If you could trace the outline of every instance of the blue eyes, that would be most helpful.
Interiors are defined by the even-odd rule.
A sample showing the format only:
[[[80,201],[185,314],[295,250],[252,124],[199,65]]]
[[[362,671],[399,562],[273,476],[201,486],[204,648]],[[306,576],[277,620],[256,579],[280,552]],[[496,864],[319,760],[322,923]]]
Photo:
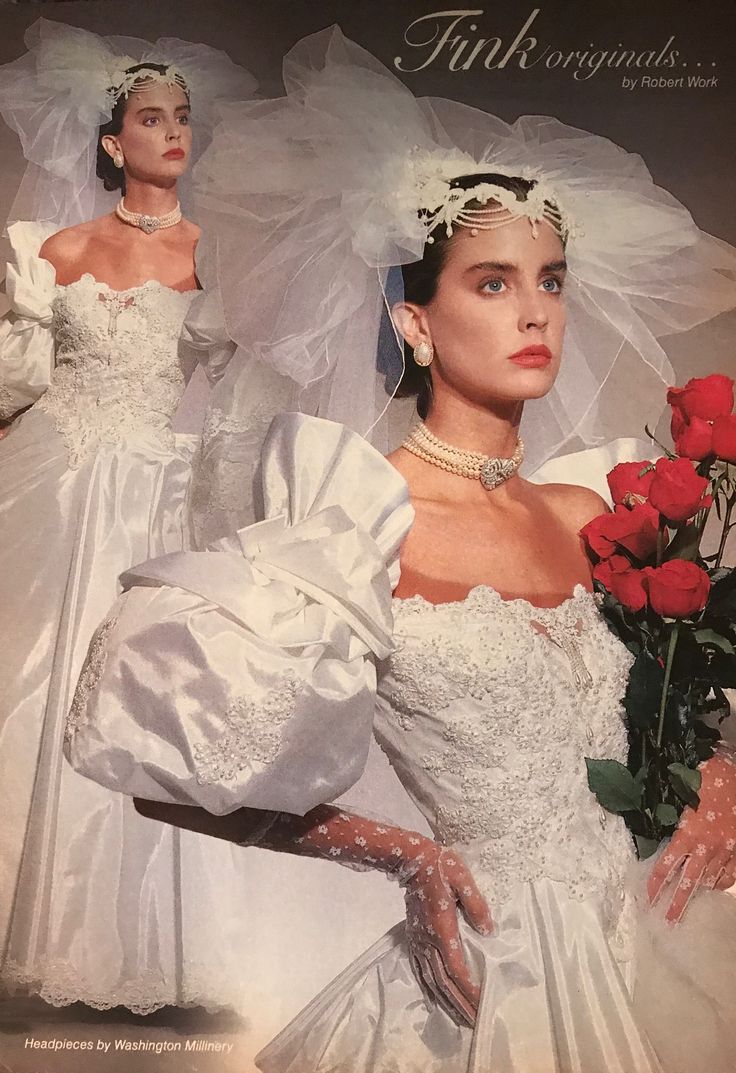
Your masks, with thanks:
[[[487,281],[481,285],[480,291],[487,294],[500,294],[507,289],[505,282],[501,279],[496,278]],[[540,286],[547,294],[557,294],[561,293],[563,287],[562,280],[555,277],[548,277],[541,282]]]
[[[143,121],[143,125],[150,127],[158,123],[160,118],[157,116],[148,116]],[[181,125],[186,126],[190,125],[191,118],[188,114],[177,117],[177,122]]]
[[[542,284],[543,289],[549,293],[558,293],[562,291],[562,281],[554,277],[551,277],[544,280]]]

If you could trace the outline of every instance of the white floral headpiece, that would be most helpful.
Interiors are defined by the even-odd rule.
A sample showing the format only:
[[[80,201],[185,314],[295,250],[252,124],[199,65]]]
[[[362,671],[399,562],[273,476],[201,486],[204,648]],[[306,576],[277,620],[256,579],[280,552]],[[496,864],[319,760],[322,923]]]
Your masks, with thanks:
[[[115,63],[110,70],[110,83],[106,91],[114,104],[122,98],[127,99],[130,93],[143,91],[150,88],[151,83],[162,83],[172,88],[176,87],[188,94],[189,88],[183,72],[173,64],[166,65],[162,72],[153,67],[144,65],[154,61],[136,60],[129,56],[117,57]],[[140,68],[143,64],[143,69],[131,70],[131,68]]]
[[[550,225],[563,241],[575,232],[574,222],[560,203],[554,188],[542,178],[522,168],[523,174],[508,174],[508,178],[520,178],[533,185],[523,197],[501,185],[486,181],[486,176],[507,174],[491,163],[485,165],[464,157],[435,156],[415,150],[411,153],[409,171],[419,217],[427,232],[427,243],[434,243],[433,230],[444,224],[446,236],[451,238],[454,226],[466,227],[473,236],[480,231],[491,230],[525,217],[529,219],[533,237],[538,237],[538,223],[545,222]],[[466,187],[455,185],[457,178],[478,175],[478,183]],[[470,207],[472,201],[480,204]]]

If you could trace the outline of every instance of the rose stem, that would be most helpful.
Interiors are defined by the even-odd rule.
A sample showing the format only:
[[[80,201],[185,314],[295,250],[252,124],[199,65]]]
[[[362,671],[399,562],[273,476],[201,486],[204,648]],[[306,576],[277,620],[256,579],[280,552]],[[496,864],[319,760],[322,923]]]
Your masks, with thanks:
[[[658,749],[661,747],[663,733],[664,717],[666,708],[668,691],[675,651],[679,634],[680,622],[678,621],[672,624],[670,635],[666,660],[663,685],[660,705],[656,745]]]
[[[659,525],[658,527],[656,549],[656,565],[659,567],[662,563],[664,547],[664,536],[666,528],[666,523],[664,518],[660,515]]]
[[[726,509],[724,515],[722,532],[716,559],[714,565],[714,569],[718,569],[722,561],[731,527],[731,517],[733,509],[736,504],[736,492],[726,498]],[[727,465],[727,475],[729,473]]]

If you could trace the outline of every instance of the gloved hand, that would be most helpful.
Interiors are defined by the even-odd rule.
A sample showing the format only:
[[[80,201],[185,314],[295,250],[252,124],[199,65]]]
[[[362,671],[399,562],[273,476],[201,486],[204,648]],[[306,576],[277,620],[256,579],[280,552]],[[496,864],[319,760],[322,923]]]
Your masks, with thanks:
[[[459,1022],[473,1026],[479,998],[479,983],[474,980],[464,954],[458,922],[458,906],[479,934],[489,934],[493,926],[488,906],[460,855],[417,833],[362,817],[331,805],[321,805],[302,816],[243,808],[220,818],[195,807],[166,805],[136,800],[136,807],[147,816],[246,845],[330,860],[360,870],[378,870],[398,880],[404,889],[407,912],[407,939],[412,965],[421,986]]]
[[[700,887],[727,889],[736,882],[736,763],[731,748],[721,743],[714,755],[700,765],[702,780],[699,792],[700,802],[697,809],[687,808],[683,811],[679,824],[668,846],[653,868],[648,881],[649,898],[653,904],[662,894],[667,884],[674,883],[672,896],[665,917],[671,924],[680,920],[694,892]]]

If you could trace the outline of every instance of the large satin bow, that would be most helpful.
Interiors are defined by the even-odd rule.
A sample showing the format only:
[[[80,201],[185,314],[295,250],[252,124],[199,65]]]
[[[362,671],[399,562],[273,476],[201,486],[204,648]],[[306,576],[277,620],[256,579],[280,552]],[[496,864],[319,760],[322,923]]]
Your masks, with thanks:
[[[218,542],[210,552],[177,552],[147,562],[121,575],[122,586],[177,586],[215,604],[251,632],[284,648],[324,642],[327,637],[337,656],[347,660],[357,655],[356,638],[381,660],[392,651],[391,587],[383,556],[374,539],[338,506],[329,506],[290,526],[284,515],[252,525]],[[331,618],[331,630],[325,630],[325,617]],[[258,590],[264,590],[264,599],[257,599]]]

